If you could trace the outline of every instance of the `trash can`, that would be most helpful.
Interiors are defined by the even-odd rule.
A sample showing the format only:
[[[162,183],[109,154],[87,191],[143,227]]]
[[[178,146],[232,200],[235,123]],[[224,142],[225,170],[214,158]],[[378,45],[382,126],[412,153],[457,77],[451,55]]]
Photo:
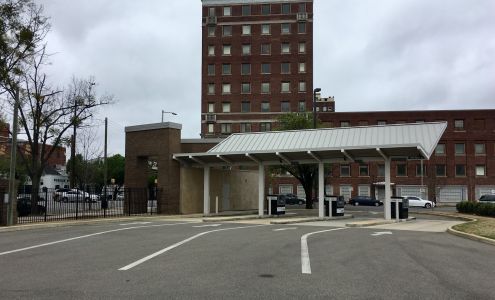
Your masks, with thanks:
[[[269,203],[270,215],[284,215],[285,213],[285,198],[281,195],[269,195],[268,194],[267,199]]]
[[[405,197],[401,197],[393,196],[395,197],[391,197],[391,218],[394,219],[396,218],[396,201],[398,202],[399,208],[399,219],[407,219],[408,217],[408,210],[409,206],[408,199],[403,198]]]
[[[345,201],[343,197],[344,196],[325,196],[324,203],[324,216],[328,217],[329,215],[329,202],[332,201],[332,215],[330,216],[344,216],[344,211]]]

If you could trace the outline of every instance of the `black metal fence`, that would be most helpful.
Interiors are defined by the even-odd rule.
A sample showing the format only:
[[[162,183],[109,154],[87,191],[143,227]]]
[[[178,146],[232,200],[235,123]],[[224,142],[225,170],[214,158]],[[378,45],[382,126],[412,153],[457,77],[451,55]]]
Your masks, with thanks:
[[[162,189],[127,189],[118,191],[107,194],[96,193],[90,190],[85,191],[73,189],[42,189],[37,195],[31,191],[28,193],[23,193],[23,189],[19,191],[16,204],[17,212],[17,224],[66,220],[101,218],[142,215],[143,216],[156,214],[158,211],[158,203],[157,199],[161,199]]]

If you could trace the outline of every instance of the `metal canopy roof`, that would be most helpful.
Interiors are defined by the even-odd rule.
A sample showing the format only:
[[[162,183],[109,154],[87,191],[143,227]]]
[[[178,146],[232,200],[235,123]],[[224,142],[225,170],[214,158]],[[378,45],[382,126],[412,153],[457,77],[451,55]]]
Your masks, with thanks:
[[[381,161],[386,157],[398,159],[429,159],[447,126],[446,122],[399,124],[392,125],[317,129],[313,130],[279,131],[256,133],[233,134],[205,153],[194,153],[174,154],[173,158],[183,163],[205,165],[249,165],[263,163],[268,165],[289,164],[313,164],[320,161],[327,162]]]

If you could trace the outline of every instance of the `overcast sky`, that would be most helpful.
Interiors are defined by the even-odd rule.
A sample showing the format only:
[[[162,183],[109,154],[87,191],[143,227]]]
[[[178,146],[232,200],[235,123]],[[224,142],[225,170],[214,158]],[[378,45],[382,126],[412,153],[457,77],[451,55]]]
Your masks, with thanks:
[[[315,0],[314,57],[314,87],[322,87],[322,96],[335,96],[336,111],[495,108],[495,0]],[[45,14],[51,18],[52,29],[47,39],[49,52],[54,54],[50,73],[52,80],[60,85],[65,85],[73,75],[80,77],[95,76],[98,92],[113,94],[117,103],[102,110],[95,120],[95,131],[100,140],[103,135],[103,118],[109,117],[109,154],[124,153],[124,126],[161,122],[161,110],[177,112],[178,116],[165,115],[166,120],[183,124],[182,138],[199,138],[200,129],[201,23],[201,0],[38,0],[45,8]]]

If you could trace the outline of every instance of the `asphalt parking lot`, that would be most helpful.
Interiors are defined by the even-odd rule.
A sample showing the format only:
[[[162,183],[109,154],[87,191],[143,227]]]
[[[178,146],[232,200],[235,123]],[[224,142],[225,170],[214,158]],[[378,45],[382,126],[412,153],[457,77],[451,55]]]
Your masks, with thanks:
[[[0,282],[1,298],[72,299],[144,298],[149,299],[228,299],[232,298],[251,299],[298,299],[302,298],[389,299],[494,299],[495,295],[491,278],[495,278],[495,252],[493,247],[447,234],[404,230],[394,230],[375,228],[345,228],[326,222],[326,226],[310,225],[270,225],[231,223],[201,223],[181,220],[169,221],[150,219],[150,221],[122,222],[38,229],[0,233],[0,269],[3,277]]]

